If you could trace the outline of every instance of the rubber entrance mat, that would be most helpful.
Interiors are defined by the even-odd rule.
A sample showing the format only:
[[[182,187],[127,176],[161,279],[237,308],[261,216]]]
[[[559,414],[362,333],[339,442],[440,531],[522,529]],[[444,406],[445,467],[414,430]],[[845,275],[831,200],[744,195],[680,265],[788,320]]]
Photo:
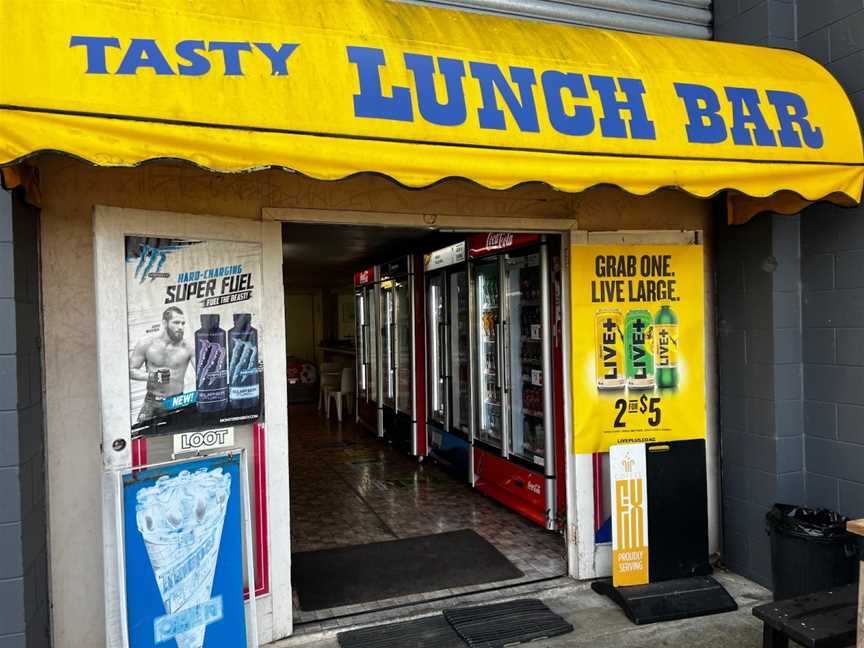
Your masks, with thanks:
[[[549,609],[542,601],[535,599],[525,599],[496,604],[466,608],[459,608],[445,611],[444,616],[461,638],[472,648],[500,648],[509,645],[562,635],[573,631],[573,626]]]
[[[432,617],[338,633],[337,639],[341,648],[464,648],[465,644],[442,614]]]
[[[402,622],[338,633],[337,639],[341,648],[466,648],[498,648],[562,635],[572,631],[574,627],[552,611],[541,601],[534,599],[526,599],[497,604],[448,610],[441,615],[406,622]]]
[[[292,554],[292,579],[299,598],[301,610],[311,611],[396,597],[520,578],[524,574],[491,544],[473,530],[460,531],[333,549]]]
[[[619,605],[631,621],[638,625],[677,620],[723,613],[738,610],[737,603],[719,582],[709,575],[669,580],[637,586],[623,587],[614,587],[609,579],[598,580],[592,583],[592,589],[599,594],[607,596]]]

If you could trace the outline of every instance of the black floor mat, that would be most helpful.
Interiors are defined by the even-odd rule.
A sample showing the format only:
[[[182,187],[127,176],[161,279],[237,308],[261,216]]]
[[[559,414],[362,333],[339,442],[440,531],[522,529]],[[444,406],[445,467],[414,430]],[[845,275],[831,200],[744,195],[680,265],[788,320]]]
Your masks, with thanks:
[[[292,582],[298,594],[301,610],[309,611],[367,602],[400,596],[520,578],[524,575],[489,542],[471,529],[454,532],[334,549],[292,554]]]
[[[432,617],[337,633],[337,639],[341,648],[465,648],[464,642],[441,614]]]
[[[445,611],[444,616],[463,640],[473,648],[500,648],[507,645],[529,642],[538,639],[559,636],[573,631],[573,626],[549,609],[542,601],[535,599],[525,599],[496,604],[466,608],[457,608]]]
[[[646,585],[615,588],[610,580],[606,579],[593,582],[592,589],[599,594],[606,595],[619,605],[630,620],[639,625],[712,615],[737,610],[737,604],[720,583],[710,576],[693,577],[669,580]]]

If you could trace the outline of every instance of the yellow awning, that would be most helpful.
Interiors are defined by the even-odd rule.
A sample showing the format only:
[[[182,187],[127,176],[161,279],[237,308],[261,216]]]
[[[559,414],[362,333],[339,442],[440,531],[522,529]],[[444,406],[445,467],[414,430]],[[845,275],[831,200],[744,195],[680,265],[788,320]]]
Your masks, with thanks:
[[[11,165],[41,151],[60,151],[104,166],[128,166],[159,158],[183,159],[220,172],[275,166],[289,168],[319,179],[338,179],[360,172],[380,172],[414,188],[448,177],[464,177],[495,189],[538,180],[565,191],[580,191],[599,183],[615,184],[637,195],[672,186],[705,198],[727,189],[739,219],[766,208],[793,209],[822,198],[850,206],[860,201],[864,163],[859,127],[847,96],[830,74],[813,60],[790,51],[571,27],[429,8],[385,0],[254,0],[220,3],[203,0],[43,0],[35,11],[30,0],[5,0],[0,7],[0,165]]]

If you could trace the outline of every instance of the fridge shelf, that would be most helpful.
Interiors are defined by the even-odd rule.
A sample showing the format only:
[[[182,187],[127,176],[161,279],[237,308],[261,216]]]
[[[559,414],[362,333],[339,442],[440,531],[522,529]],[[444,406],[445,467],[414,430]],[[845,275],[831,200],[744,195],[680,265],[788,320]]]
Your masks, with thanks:
[[[523,415],[527,417],[537,418],[541,419],[545,418],[543,412],[525,409],[523,407]]]

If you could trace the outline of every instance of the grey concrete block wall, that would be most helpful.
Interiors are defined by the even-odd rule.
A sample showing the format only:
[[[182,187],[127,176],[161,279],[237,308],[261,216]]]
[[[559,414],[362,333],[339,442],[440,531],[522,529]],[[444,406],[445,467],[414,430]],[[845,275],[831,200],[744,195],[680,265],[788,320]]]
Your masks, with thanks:
[[[799,219],[764,215],[743,226],[721,226],[718,232],[718,278],[720,405],[724,531],[724,559],[730,567],[764,584],[771,584],[769,548],[765,531],[765,515],[775,501],[802,501],[804,497],[802,359],[800,297]]]
[[[829,507],[852,517],[864,517],[864,209],[842,209],[827,205],[816,205],[802,212],[801,224],[802,276],[802,351],[804,359],[805,436],[806,500],[809,505]],[[848,93],[861,123],[864,123],[864,2],[860,0],[833,0],[822,2],[797,1],[796,33],[802,50],[828,67]]]
[[[803,302],[803,334],[805,411],[809,414],[804,420],[807,467],[806,482],[806,500],[809,505],[832,508],[854,517],[864,517],[864,262],[864,213],[861,209],[843,210],[826,205],[810,207],[802,216]],[[864,38],[864,21],[861,21],[861,38]]]
[[[714,15],[714,32],[715,40],[792,49],[796,49],[796,12],[793,0],[715,0],[712,4]],[[817,3],[823,0],[812,0]]]
[[[729,314],[729,310],[752,309],[753,295],[741,297],[740,279],[720,276],[719,301],[720,318],[733,317],[736,325],[720,335],[720,372],[733,375],[738,393],[721,393],[721,431],[723,443],[724,524],[727,562],[741,572],[769,585],[765,566],[753,563],[767,555],[767,538],[758,534],[759,519],[772,496],[777,500],[831,508],[853,517],[864,517],[864,209],[843,209],[827,205],[814,205],[797,217],[762,216],[749,225],[730,229],[723,237],[733,248],[717,252],[746,271],[746,259],[761,255],[779,260],[770,291],[762,277],[750,287],[767,301],[750,314]],[[796,49],[825,65],[843,85],[864,124],[864,0],[714,0],[716,39]],[[756,420],[774,432],[773,447],[764,441],[758,447],[746,435],[746,423]],[[771,379],[773,422],[767,404],[748,405],[750,413],[741,430],[740,403],[764,398],[766,387],[754,384]],[[764,314],[770,302],[771,324]],[[764,453],[757,459],[748,455],[753,452]],[[790,261],[783,271],[783,259]]]
[[[42,405],[41,331],[39,298],[38,211],[25,205],[5,191],[0,191],[0,491],[4,495],[0,503],[0,647],[42,648],[49,646],[49,605],[48,600],[44,433]]]

